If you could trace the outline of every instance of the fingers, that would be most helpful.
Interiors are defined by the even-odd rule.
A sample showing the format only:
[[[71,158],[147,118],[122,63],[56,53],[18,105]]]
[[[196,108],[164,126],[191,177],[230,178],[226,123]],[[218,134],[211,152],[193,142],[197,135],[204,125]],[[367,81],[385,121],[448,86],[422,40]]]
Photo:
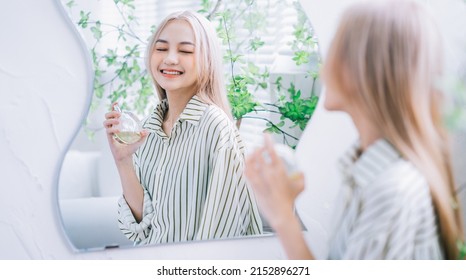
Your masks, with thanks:
[[[113,135],[118,133],[121,131],[118,128],[114,127],[109,127],[111,128],[106,128],[106,133],[109,135],[113,136]]]
[[[301,172],[296,172],[298,173],[294,173],[289,177],[291,182],[291,188],[293,192],[294,197],[296,197],[304,190],[305,184],[305,178],[303,173]]]
[[[106,130],[107,134],[111,134],[120,132],[114,127],[119,124],[119,118],[121,115],[121,113],[116,111],[110,111],[105,114],[105,121],[103,122],[103,126]],[[115,101],[112,105],[113,108],[113,106],[116,102]]]
[[[279,161],[278,155],[277,154],[275,150],[273,145],[273,141],[269,133],[264,133],[264,147],[269,157],[270,157],[271,163],[275,163]]]
[[[103,125],[106,131],[107,135],[112,136],[113,136],[113,134],[120,132],[117,125],[119,124],[119,119],[115,119],[111,118],[113,119],[108,119],[103,122]]]
[[[117,132],[108,132],[107,135],[107,139],[109,143],[110,144],[116,145],[115,144],[115,143],[119,143],[114,139],[114,134]]]
[[[112,111],[115,110],[115,105],[118,105],[118,101],[116,101],[112,103],[110,108],[111,108]]]
[[[138,145],[142,144],[146,139],[149,134],[149,130],[148,132],[145,128],[144,130],[140,131],[140,136],[141,136],[139,140],[136,142],[134,142]]]
[[[247,157],[245,164],[246,164],[245,171],[245,175],[248,181],[249,181],[253,188],[261,192],[265,184],[263,176],[262,178],[261,164],[258,160],[262,158],[262,154],[261,149],[257,149]]]
[[[107,112],[105,115],[105,119],[110,119],[119,118],[121,115],[121,113],[116,111],[109,111],[111,112]]]
[[[110,128],[115,125],[118,125],[119,123],[119,119],[111,118],[112,119],[108,119],[103,122],[103,125],[105,129]]]
[[[274,143],[272,139],[270,134],[266,133],[264,133],[264,156],[268,159],[268,163],[275,166],[277,169],[278,167],[277,171],[284,172],[286,173],[286,168],[281,157],[278,155],[274,146]]]
[[[144,138],[148,136],[149,135],[149,131],[145,129],[144,129],[142,130],[141,130],[140,134],[142,139],[143,138]]]
[[[289,175],[282,160],[278,155],[274,148],[273,143],[269,135],[265,135],[265,146],[256,150],[247,157],[246,162],[245,175],[255,190],[265,192],[270,191],[273,189],[282,189],[278,192],[288,193],[291,197],[295,197],[304,190],[304,173],[298,172]]]
[[[245,173],[247,177],[253,177],[259,173],[259,168],[258,164],[257,159],[259,156],[259,150],[256,150],[250,154],[246,159],[245,164]]]
[[[257,150],[257,154],[255,158],[257,167],[261,167],[259,169],[260,171],[264,171],[271,162],[270,156],[269,155],[265,147],[263,147],[258,149]]]

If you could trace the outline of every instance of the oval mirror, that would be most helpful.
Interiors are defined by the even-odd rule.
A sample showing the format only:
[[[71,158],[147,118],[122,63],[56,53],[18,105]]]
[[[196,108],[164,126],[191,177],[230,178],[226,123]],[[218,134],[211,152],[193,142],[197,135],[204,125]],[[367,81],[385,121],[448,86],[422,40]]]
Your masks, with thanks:
[[[111,0],[93,1],[77,0],[73,1],[61,0],[88,47],[94,68],[94,91],[88,115],[65,157],[60,176],[58,192],[60,210],[65,230],[74,248],[80,251],[129,246],[133,246],[133,242],[126,238],[118,227],[117,202],[122,193],[120,180],[110,151],[102,124],[104,117],[112,102],[119,101],[122,108],[134,112],[142,119],[148,116],[158,101],[151,81],[144,66],[144,55],[149,36],[162,18],[175,11],[182,10],[196,11],[207,17],[214,25],[223,48],[225,74],[228,95],[237,126],[246,147],[246,154],[262,142],[262,132],[267,131],[273,134],[275,141],[294,149],[319,100],[320,87],[319,76],[320,55],[318,42],[311,25],[297,1],[259,0],[234,0],[230,1],[212,0],[184,1],[141,0],[123,1]],[[263,234],[273,234],[267,222],[263,220]]]

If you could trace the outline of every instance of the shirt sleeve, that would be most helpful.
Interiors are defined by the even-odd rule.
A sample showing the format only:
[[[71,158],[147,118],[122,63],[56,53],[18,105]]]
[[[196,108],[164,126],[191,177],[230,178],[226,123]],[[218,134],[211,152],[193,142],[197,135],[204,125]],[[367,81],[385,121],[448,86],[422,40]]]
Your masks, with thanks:
[[[207,194],[199,229],[196,239],[201,240],[258,234],[262,234],[262,223],[253,193],[247,184],[244,175],[244,154],[239,136],[236,132],[232,140],[232,144],[221,148],[214,154],[211,173],[209,179],[207,189]]]
[[[148,237],[151,230],[151,222],[154,215],[154,210],[152,204],[152,200],[146,188],[141,184],[144,190],[143,212],[142,219],[138,224],[132,212],[123,195],[119,198],[118,205],[118,221],[119,227],[122,232],[129,240],[133,241],[137,244],[143,243]],[[138,156],[137,152],[133,157],[133,163],[139,182],[140,180],[140,172]]]

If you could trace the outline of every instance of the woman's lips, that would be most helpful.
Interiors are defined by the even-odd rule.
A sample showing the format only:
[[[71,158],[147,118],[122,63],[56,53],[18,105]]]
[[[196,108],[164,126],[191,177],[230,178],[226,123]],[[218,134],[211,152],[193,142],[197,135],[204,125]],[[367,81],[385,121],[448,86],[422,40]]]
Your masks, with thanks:
[[[163,69],[160,71],[163,76],[165,77],[172,78],[182,75],[183,73],[184,72],[172,69]]]

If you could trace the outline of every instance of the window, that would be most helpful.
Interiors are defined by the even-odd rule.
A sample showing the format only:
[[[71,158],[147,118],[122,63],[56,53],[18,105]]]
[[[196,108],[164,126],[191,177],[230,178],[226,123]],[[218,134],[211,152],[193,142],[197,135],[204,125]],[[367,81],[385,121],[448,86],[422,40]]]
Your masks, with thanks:
[[[226,81],[232,83],[232,76],[240,75],[257,80],[255,85],[248,85],[248,89],[260,104],[273,104],[279,97],[274,83],[281,78],[284,93],[291,84],[301,87],[303,97],[308,96],[315,80],[309,78],[309,62],[298,68],[293,60],[296,53],[293,42],[297,37],[297,27],[300,17],[295,0],[235,0],[233,1],[220,1],[216,11],[223,13],[223,17],[214,17],[210,20],[217,26],[219,36],[223,43],[224,52],[227,56],[230,46],[235,56],[241,56],[233,62],[227,58],[225,64]],[[143,73],[145,67],[143,59],[147,40],[154,26],[169,14],[179,10],[191,10],[198,11],[202,9],[212,11],[217,6],[217,1],[199,0],[164,0],[120,0],[116,6],[113,0],[102,0],[90,5],[91,18],[99,18],[101,23],[99,27],[102,33],[100,43],[90,47],[105,59],[93,62],[103,67],[101,73],[96,73],[96,78],[100,79],[101,84],[110,85],[100,95],[109,97],[114,101],[123,95],[128,104],[143,104],[142,107],[152,108],[154,101],[152,97],[141,100],[136,97],[131,98],[125,87],[121,88],[118,83],[112,84],[117,75],[127,79],[126,83],[133,82],[136,90],[140,91],[137,80],[142,79],[133,73],[125,73],[126,69],[116,75],[111,67],[121,66],[120,58],[127,56],[132,47],[136,46],[140,56],[127,63],[137,64]],[[281,123],[280,114],[275,113],[278,109],[271,107],[266,110],[260,108],[255,112],[248,113],[241,121],[240,133],[249,147],[262,142],[261,132],[267,128],[267,123]],[[281,129],[298,139],[303,128],[286,128],[294,124],[285,119],[286,124]],[[276,140],[295,146],[297,141],[283,135]],[[95,31],[90,27],[86,36],[89,42],[95,41]],[[314,51],[317,55],[318,50],[315,43],[315,48],[304,52]],[[141,115],[147,115],[148,111],[138,110]],[[78,18],[75,10],[75,21],[82,19],[82,15]],[[319,59],[315,58],[312,64],[316,65]],[[223,20],[229,24],[222,25]],[[105,100],[106,106],[111,102]],[[145,106],[148,101],[151,106]],[[82,5],[77,0],[77,5]]]

